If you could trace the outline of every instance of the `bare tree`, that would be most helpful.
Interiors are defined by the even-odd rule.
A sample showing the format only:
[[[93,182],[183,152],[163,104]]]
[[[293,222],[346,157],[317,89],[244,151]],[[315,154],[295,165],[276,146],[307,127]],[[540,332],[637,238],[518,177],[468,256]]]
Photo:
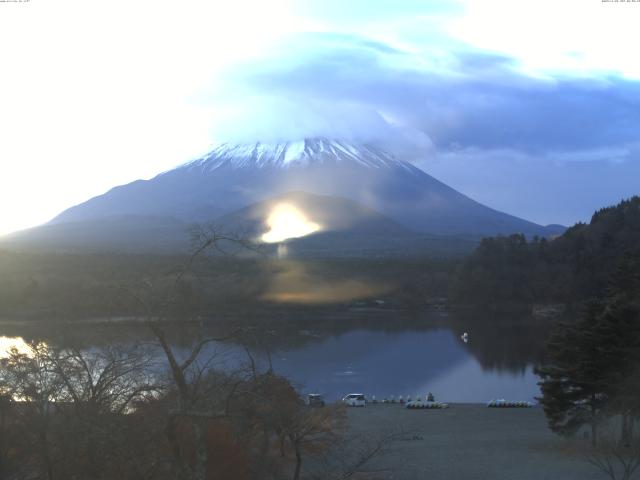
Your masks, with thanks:
[[[132,412],[134,403],[156,395],[161,389],[148,369],[148,356],[137,346],[112,346],[86,351],[74,348],[58,348],[39,342],[31,342],[26,352],[10,351],[9,356],[0,362],[0,390],[5,397],[17,401],[11,417],[29,440],[23,449],[21,461],[32,474],[51,480],[81,474],[82,478],[101,478],[111,465],[127,464],[141,449],[131,444],[125,450],[119,447],[125,440],[123,434],[130,419],[124,414]]]
[[[273,371],[268,348],[269,367],[264,373],[245,344],[248,364],[232,371],[221,369],[215,345],[228,340],[259,342],[255,329],[236,329],[220,336],[202,336],[185,349],[177,347],[170,337],[170,321],[197,319],[200,307],[197,285],[206,252],[212,250],[225,254],[253,248],[235,235],[225,235],[214,229],[201,229],[197,232],[195,248],[182,267],[135,285],[122,286],[121,291],[134,299],[145,325],[152,334],[157,345],[149,352],[140,345],[123,344],[101,348],[55,347],[34,341],[26,355],[13,350],[7,359],[0,360],[0,396],[20,400],[20,408],[6,407],[19,412],[22,431],[27,432],[28,442],[21,451],[29,478],[53,480],[64,478],[102,479],[106,478],[206,480],[229,468],[242,472],[236,478],[310,478],[331,452],[338,453],[337,445],[345,446],[346,419],[343,407],[307,408],[290,382]],[[334,456],[330,478],[348,478],[362,471],[372,458],[382,451],[385,441],[374,443],[358,440],[359,448],[350,448],[348,457]],[[159,352],[167,374],[160,379],[154,360]],[[4,404],[0,404],[0,428],[5,429]],[[232,462],[222,458],[229,453],[235,455]]]
[[[23,471],[25,466],[20,457],[19,452],[24,450],[24,445],[25,435],[16,421],[16,403],[11,396],[5,393],[1,385],[0,388],[0,479],[18,478]]]
[[[604,473],[612,480],[630,480],[634,474],[640,467],[640,437],[625,433],[621,439],[614,431],[610,424],[607,429],[602,428],[597,447],[592,447],[586,454],[586,460],[592,465]],[[623,429],[629,427],[623,424]]]
[[[7,358],[0,360],[0,387],[5,395],[20,401],[23,407],[23,414],[24,425],[29,431],[34,433],[32,449],[34,453],[31,458],[38,464],[36,468],[44,472],[47,480],[54,480],[54,464],[51,452],[51,422],[57,399],[61,397],[62,383],[56,371],[52,367],[49,361],[49,347],[43,343],[33,342],[28,344],[29,352],[24,354],[13,348],[9,351]]]
[[[141,401],[149,395],[153,396],[162,391],[163,387],[149,368],[151,362],[149,353],[140,344],[126,345],[111,345],[85,352],[77,348],[68,348],[50,351],[49,360],[53,369],[64,384],[64,400],[72,403],[77,411],[85,410],[90,412],[123,414],[130,410],[133,404]]]
[[[303,407],[292,413],[287,422],[284,423],[283,428],[295,455],[295,464],[292,479],[299,480],[301,475],[303,454],[318,455],[329,450],[332,445],[339,441],[344,432],[346,419],[343,405],[323,408],[310,409]]]
[[[186,479],[205,480],[208,457],[206,441],[206,432],[209,421],[225,417],[228,413],[222,408],[212,408],[211,402],[203,402],[201,393],[204,375],[212,366],[214,357],[202,358],[209,345],[231,339],[236,335],[235,331],[223,336],[202,338],[192,345],[187,355],[182,357],[177,354],[168,337],[165,325],[175,311],[188,320],[193,320],[193,311],[197,312],[197,300],[191,297],[185,300],[184,296],[187,279],[197,280],[194,267],[198,261],[203,259],[210,250],[223,255],[231,255],[243,250],[257,251],[257,247],[240,235],[228,233],[215,226],[196,227],[192,232],[193,251],[183,266],[176,270],[169,281],[154,283],[147,280],[137,292],[129,286],[123,286],[122,290],[133,298],[142,311],[144,321],[156,339],[165,357],[167,363],[172,385],[175,390],[176,407],[170,410],[166,432],[171,445],[177,469],[181,477]],[[191,463],[181,448],[178,432],[180,425],[185,423],[189,426],[194,435],[195,460]]]

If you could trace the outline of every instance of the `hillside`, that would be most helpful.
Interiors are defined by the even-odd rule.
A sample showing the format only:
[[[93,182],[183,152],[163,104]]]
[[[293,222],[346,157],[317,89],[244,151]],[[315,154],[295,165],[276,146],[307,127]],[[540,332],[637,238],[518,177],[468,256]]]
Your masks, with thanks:
[[[308,257],[404,257],[408,256],[457,257],[470,253],[480,240],[478,236],[442,236],[413,231],[385,216],[352,200],[324,195],[315,195],[303,192],[289,192],[245,207],[209,222],[216,229],[258,245],[262,242],[262,235],[269,231],[268,220],[272,212],[283,206],[304,214],[319,230],[301,238],[292,238],[286,241],[287,256],[291,258]],[[171,217],[160,217],[132,214],[108,216],[91,219],[47,224],[0,238],[0,248],[29,252],[88,253],[183,254],[190,251],[193,230],[199,228],[199,224]],[[278,245],[260,245],[260,252],[268,256],[278,254]]]
[[[488,305],[511,304],[529,304],[539,302],[573,302],[603,296],[613,273],[623,267],[633,265],[638,266],[637,260],[640,256],[640,197],[635,196],[616,205],[596,211],[588,224],[578,223],[554,240],[536,238],[529,242],[523,235],[502,236],[483,239],[477,249],[460,267],[453,290],[454,297],[459,303]]]

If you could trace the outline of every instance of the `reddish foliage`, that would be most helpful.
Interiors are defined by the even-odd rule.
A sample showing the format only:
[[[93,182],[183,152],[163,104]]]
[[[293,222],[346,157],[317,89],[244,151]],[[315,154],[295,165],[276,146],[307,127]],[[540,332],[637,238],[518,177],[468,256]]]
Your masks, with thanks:
[[[210,422],[206,438],[208,454],[207,473],[207,479],[226,480],[249,480],[249,472],[248,468],[249,462],[246,453],[237,442],[233,433],[231,425],[226,421],[221,420]]]

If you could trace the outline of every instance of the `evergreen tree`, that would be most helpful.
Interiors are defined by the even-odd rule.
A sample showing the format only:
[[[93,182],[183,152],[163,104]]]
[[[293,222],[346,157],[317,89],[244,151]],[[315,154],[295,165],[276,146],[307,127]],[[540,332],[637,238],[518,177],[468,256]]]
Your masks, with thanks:
[[[593,216],[589,224],[579,223],[568,229],[561,236],[550,240],[533,238],[529,243],[523,235],[515,235],[483,239],[474,253],[464,260],[456,275],[451,294],[454,301],[458,303],[492,307],[517,303],[524,305],[545,302],[579,303],[591,298],[604,298],[612,275],[616,273],[616,267],[630,256],[640,256],[640,197],[636,196],[617,205],[599,210]]]
[[[614,275],[609,289],[607,302],[601,316],[601,320],[598,325],[597,335],[601,338],[604,347],[601,354],[604,361],[610,365],[611,399],[608,409],[613,413],[622,415],[622,439],[626,444],[631,440],[633,420],[640,416],[640,258],[628,256],[621,262]]]
[[[584,424],[590,424],[592,429],[592,442],[596,440],[596,426],[605,416],[620,415],[622,419],[622,440],[630,438],[633,419],[640,416],[640,326],[640,258],[627,256],[612,276],[605,300],[591,303],[580,322],[558,324],[547,345],[550,364],[537,370],[541,378],[542,403],[551,429],[559,434],[572,434]]]
[[[592,328],[597,320],[595,307],[591,306],[584,320],[577,323],[562,323],[557,325],[547,344],[550,364],[535,370],[541,378],[540,384],[542,395],[539,399],[543,407],[551,430],[562,435],[572,435],[585,425],[590,426],[592,443],[595,444],[597,436],[597,426],[606,404],[608,385],[606,376],[607,372],[600,361],[598,354],[599,346],[598,341],[592,333]]]

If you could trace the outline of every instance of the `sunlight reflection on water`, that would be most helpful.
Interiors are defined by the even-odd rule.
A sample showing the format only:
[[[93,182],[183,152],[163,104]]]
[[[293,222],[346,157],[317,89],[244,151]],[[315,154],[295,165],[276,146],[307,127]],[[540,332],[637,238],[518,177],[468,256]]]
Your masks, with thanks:
[[[9,351],[14,347],[19,353],[26,354],[29,352],[29,348],[27,344],[22,337],[12,337],[0,336],[0,358],[7,358],[9,355]]]

